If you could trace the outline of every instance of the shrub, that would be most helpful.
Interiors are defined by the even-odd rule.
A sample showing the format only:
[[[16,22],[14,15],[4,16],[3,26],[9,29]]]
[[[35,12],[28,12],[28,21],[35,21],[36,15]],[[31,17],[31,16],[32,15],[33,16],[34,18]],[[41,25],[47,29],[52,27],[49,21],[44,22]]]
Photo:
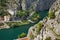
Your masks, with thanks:
[[[18,38],[22,38],[27,36],[25,35],[27,34],[23,33],[19,35],[18,34]]]
[[[55,17],[55,13],[52,11],[51,11],[48,16],[49,16],[50,19],[54,19]]]

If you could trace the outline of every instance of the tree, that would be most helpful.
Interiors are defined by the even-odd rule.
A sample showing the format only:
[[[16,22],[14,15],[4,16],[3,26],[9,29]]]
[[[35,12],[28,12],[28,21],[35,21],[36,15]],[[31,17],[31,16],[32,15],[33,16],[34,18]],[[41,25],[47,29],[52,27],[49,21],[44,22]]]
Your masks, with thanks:
[[[55,17],[55,13],[52,11],[48,13],[50,14],[48,15],[50,19],[54,19]]]
[[[18,38],[22,38],[27,36],[25,35],[27,34],[23,33],[19,35],[18,34]]]
[[[21,10],[19,11],[18,12],[18,16],[22,17],[23,15],[23,11]]]
[[[29,36],[31,40],[35,39],[34,38],[34,35],[31,33]]]

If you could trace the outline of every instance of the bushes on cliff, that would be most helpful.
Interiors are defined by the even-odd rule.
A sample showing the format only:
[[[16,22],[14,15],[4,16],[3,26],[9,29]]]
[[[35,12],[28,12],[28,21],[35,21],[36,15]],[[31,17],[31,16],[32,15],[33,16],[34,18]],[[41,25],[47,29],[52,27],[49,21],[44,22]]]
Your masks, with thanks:
[[[48,13],[50,14],[48,15],[50,19],[54,19],[55,17],[55,12],[52,11]]]
[[[41,29],[42,29],[43,25],[40,21],[37,25],[36,32],[38,34],[39,34]]]

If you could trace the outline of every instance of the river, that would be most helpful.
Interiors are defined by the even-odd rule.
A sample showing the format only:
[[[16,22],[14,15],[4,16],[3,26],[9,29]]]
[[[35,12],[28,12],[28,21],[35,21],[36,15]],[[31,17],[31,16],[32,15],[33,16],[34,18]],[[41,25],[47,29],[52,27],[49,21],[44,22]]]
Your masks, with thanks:
[[[35,22],[34,24],[30,24],[22,25],[19,27],[7,29],[0,30],[0,40],[10,40],[17,39],[19,34],[23,33],[23,32],[27,34],[30,27],[34,25],[35,24],[36,24]],[[38,22],[44,18],[46,16],[47,16],[48,11],[42,11],[40,12],[41,18]]]

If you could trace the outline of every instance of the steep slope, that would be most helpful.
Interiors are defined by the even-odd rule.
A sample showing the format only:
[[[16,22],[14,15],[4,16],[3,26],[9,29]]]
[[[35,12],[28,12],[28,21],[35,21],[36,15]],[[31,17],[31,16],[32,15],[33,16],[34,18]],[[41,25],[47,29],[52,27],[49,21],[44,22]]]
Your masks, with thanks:
[[[49,13],[50,13],[49,15],[51,16],[45,18],[43,20],[38,23],[30,28],[27,36],[30,40],[60,40],[60,9],[59,9],[59,6],[60,6],[59,2],[60,3],[60,0],[56,0],[56,2],[51,6],[50,10],[49,10]],[[54,15],[50,15],[51,13],[52,12],[52,14],[54,14]],[[41,26],[41,24],[40,23],[42,23],[43,26]],[[55,17],[54,18],[52,18],[55,15]],[[54,10],[52,11],[52,9]],[[40,25],[40,27],[38,27]],[[54,4],[56,4],[54,5]],[[43,27],[41,28],[41,27]],[[37,30],[39,30],[37,31]],[[56,10],[55,9],[56,9]],[[39,24],[39,25],[38,24]],[[37,29],[38,28],[38,29]],[[38,34],[37,34],[38,33]]]

